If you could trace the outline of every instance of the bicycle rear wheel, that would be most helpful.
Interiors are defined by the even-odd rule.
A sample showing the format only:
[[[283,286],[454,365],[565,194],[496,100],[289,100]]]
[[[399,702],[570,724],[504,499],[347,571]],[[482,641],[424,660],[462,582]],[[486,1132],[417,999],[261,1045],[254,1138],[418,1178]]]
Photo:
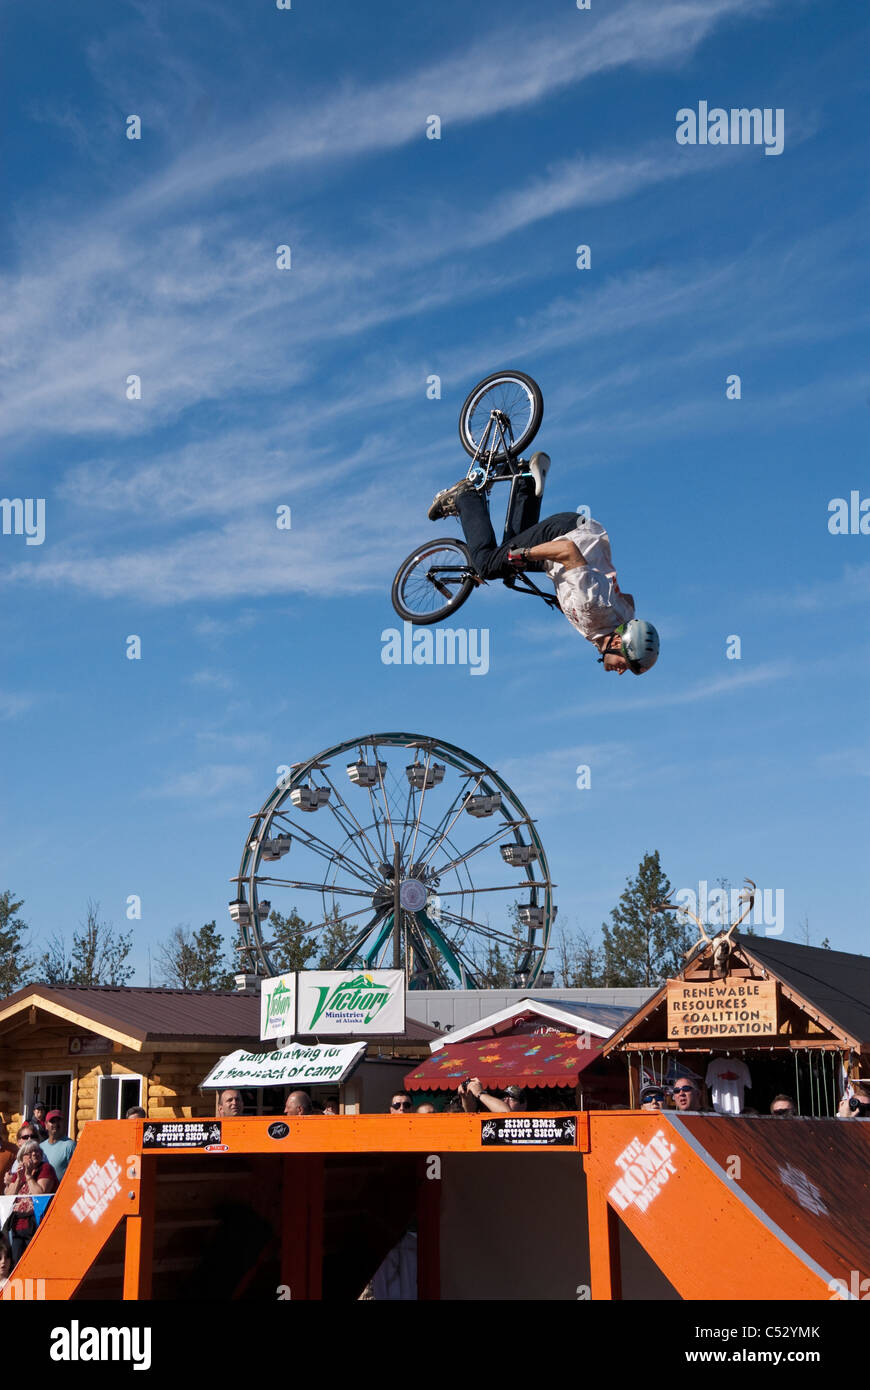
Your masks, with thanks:
[[[461,540],[440,538],[418,547],[401,565],[393,582],[391,596],[393,607],[402,619],[418,625],[432,624],[456,611],[466,601],[475,585],[475,573],[468,548]]]
[[[500,412],[507,437],[507,449],[500,444],[492,454],[492,462],[503,462],[520,454],[534,438],[543,418],[543,398],[540,388],[532,378],[518,371],[503,371],[491,375],[479,383],[468,396],[460,412],[459,433],[463,447],[473,457],[478,455],[494,410]],[[487,449],[487,455],[494,440],[491,434]]]

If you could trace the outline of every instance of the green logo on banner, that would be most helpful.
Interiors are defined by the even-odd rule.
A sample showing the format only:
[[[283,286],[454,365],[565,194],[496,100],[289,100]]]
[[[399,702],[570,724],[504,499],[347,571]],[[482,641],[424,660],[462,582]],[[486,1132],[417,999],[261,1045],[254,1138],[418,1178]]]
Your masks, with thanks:
[[[267,1017],[270,1021],[274,1019],[281,1020],[285,1018],[291,1008],[293,1000],[293,991],[284,986],[283,982],[279,981],[278,985],[267,998]]]
[[[324,1014],[332,1021],[370,1023],[388,1002],[392,993],[387,986],[376,984],[371,975],[363,973],[350,980],[341,982],[331,989],[327,986],[316,986],[319,996],[318,1002],[310,1022],[310,1030],[313,1031],[317,1022]]]

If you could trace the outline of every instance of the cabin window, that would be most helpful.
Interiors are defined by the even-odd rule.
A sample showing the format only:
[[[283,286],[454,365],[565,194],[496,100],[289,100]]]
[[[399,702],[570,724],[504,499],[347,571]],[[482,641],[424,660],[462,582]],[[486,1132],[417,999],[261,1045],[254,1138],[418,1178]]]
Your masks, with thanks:
[[[141,1105],[142,1085],[142,1077],[134,1075],[116,1075],[99,1077],[97,1115],[99,1119],[123,1119],[129,1107]]]

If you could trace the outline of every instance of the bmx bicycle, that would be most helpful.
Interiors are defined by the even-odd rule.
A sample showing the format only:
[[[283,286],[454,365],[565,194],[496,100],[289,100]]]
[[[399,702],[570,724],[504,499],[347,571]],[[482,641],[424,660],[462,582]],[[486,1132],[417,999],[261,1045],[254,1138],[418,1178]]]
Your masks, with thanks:
[[[520,479],[535,476],[521,454],[537,433],[543,417],[543,398],[539,387],[530,376],[517,371],[504,371],[492,374],[476,385],[463,405],[459,420],[459,439],[472,461],[466,476],[469,483],[484,494],[489,505],[489,494],[495,483],[506,482],[512,486],[506,515],[510,516],[514,492]],[[402,619],[417,625],[433,624],[457,611],[467,600],[475,588],[487,582],[477,573],[466,542],[458,538],[437,538],[420,545],[403,561],[394,578],[391,596],[393,607]],[[528,573],[518,573],[502,580],[506,587],[538,597],[552,607],[558,607],[557,599],[538,588]],[[502,541],[510,539],[505,528]]]

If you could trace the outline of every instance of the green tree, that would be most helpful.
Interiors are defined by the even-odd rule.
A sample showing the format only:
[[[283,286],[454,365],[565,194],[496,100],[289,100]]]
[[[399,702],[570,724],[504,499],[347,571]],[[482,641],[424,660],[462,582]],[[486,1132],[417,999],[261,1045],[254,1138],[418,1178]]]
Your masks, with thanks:
[[[355,936],[359,934],[360,927],[355,929],[342,921],[337,907],[333,907],[326,919],[324,927],[318,932],[316,940],[320,953],[317,964],[317,969],[326,970],[335,968],[335,963],[339,961],[351,947]],[[343,968],[352,968],[352,965]]]
[[[193,943],[197,958],[197,981],[194,987],[206,990],[218,990],[232,988],[235,971],[229,967],[224,955],[224,939],[217,930],[216,921],[212,920],[193,933]]]
[[[0,997],[5,997],[23,986],[34,963],[28,953],[28,946],[23,937],[27,929],[26,923],[18,914],[24,900],[14,900],[11,891],[7,889],[0,894]]]
[[[232,988],[233,975],[224,958],[224,942],[216,927],[216,921],[211,921],[195,932],[184,926],[176,926],[167,941],[158,945],[157,958],[161,982],[170,987],[194,990],[216,990]]]
[[[510,989],[514,987],[515,964],[503,954],[500,943],[488,941],[486,947],[475,956],[475,973],[480,988],[497,989]]]
[[[271,912],[268,922],[271,930],[268,943],[268,951],[278,973],[282,973],[313,968],[310,964],[318,949],[316,937],[311,934],[311,923],[304,921],[294,906],[286,916],[276,910]]]
[[[669,899],[672,886],[661,868],[659,851],[644,855],[634,879],[629,878],[618,905],[611,912],[611,923],[603,925],[604,983],[609,986],[653,986],[676,974],[683,964],[685,952],[691,944],[691,928],[680,913],[655,911],[657,907]]]
[[[122,986],[134,975],[134,968],[126,963],[133,941],[132,932],[126,934],[116,933],[110,924],[99,919],[99,903],[88,900],[85,920],[73,934],[72,945],[68,953],[63,935],[54,935],[38,963],[38,978],[51,985],[64,983],[96,986],[101,985]]]

